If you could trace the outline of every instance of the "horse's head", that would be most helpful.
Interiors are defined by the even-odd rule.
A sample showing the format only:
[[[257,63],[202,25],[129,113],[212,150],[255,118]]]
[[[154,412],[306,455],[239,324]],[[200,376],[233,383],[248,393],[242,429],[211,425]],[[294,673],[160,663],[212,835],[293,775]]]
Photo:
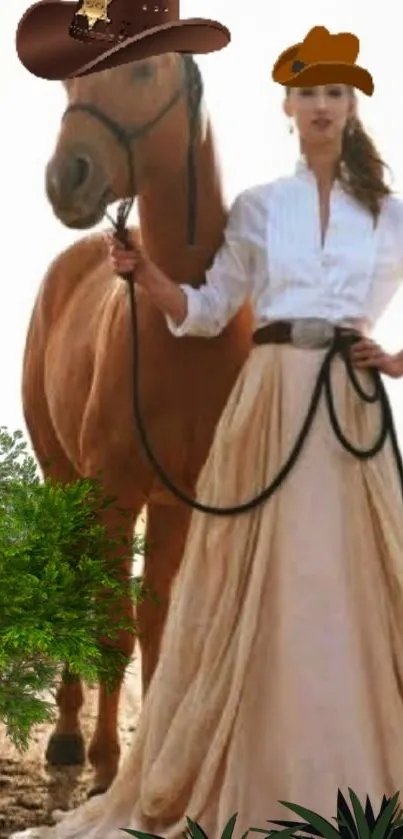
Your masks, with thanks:
[[[69,105],[64,114],[55,151],[46,169],[46,191],[56,216],[67,226],[78,229],[88,228],[100,221],[107,205],[121,198],[144,194],[156,177],[163,188],[170,186],[184,169],[193,119],[197,114],[201,91],[201,80],[197,66],[191,57],[182,58],[174,54],[166,54],[65,82]]]

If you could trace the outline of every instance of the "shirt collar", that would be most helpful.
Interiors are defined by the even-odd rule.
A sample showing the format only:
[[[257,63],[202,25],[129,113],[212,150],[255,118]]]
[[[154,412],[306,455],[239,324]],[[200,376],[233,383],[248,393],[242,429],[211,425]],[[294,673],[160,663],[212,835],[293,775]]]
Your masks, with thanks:
[[[314,178],[314,176],[311,169],[309,168],[306,157],[302,152],[297,161],[295,168],[295,175],[300,178],[308,179],[312,181]],[[346,165],[342,160],[340,167],[344,177],[348,178],[348,171]],[[336,177],[334,184],[334,188],[338,190],[341,189],[340,179]]]

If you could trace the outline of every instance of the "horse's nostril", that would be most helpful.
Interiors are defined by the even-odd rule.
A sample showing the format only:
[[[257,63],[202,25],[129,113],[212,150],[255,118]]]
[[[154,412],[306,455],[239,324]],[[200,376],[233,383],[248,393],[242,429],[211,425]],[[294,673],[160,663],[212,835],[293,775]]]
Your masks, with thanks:
[[[76,154],[71,154],[63,160],[53,160],[47,168],[46,177],[46,181],[47,191],[50,198],[51,202],[59,204],[67,204],[77,196],[87,185],[93,173],[93,165],[91,159],[81,152]]]
[[[71,187],[73,190],[77,190],[85,184],[89,177],[91,170],[91,164],[89,159],[83,156],[77,156],[73,158],[71,169]]]

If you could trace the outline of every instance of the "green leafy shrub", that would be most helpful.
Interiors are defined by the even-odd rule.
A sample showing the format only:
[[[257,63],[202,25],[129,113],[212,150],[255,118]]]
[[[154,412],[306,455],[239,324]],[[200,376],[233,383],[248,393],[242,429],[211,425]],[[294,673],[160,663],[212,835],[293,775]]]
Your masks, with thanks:
[[[111,688],[121,661],[116,651],[105,645],[101,651],[98,641],[100,634],[112,640],[120,629],[127,629],[134,633],[135,629],[114,605],[122,594],[130,592],[136,602],[143,596],[140,581],[135,578],[125,585],[114,572],[116,545],[123,536],[117,531],[113,539],[107,538],[98,516],[113,501],[103,496],[98,482],[87,480],[73,481],[67,485],[56,484],[40,479],[35,461],[29,454],[21,432],[10,434],[0,426],[0,719],[6,726],[8,736],[19,749],[27,749],[33,725],[53,719],[54,703],[43,699],[44,690],[54,695],[59,677],[60,663],[65,663],[73,676],[80,676],[90,685],[102,677]],[[137,554],[142,550],[141,542],[135,537],[134,549]]]
[[[403,839],[403,812],[399,804],[400,792],[389,798],[384,796],[377,817],[368,796],[364,808],[354,792],[350,788],[349,792],[351,804],[351,808],[339,789],[337,800],[337,815],[335,819],[335,826],[314,812],[298,805],[285,802],[281,802],[300,817],[301,821],[276,821],[271,823],[280,825],[283,829],[270,832],[270,836],[279,839],[297,839],[301,834],[324,839]]]
[[[398,805],[399,793],[390,798],[384,796],[377,816],[375,816],[373,808],[367,796],[365,810],[355,794],[350,788],[349,793],[352,807],[350,808],[342,793],[338,790],[336,826],[311,810],[288,802],[279,802],[300,816],[300,821],[270,821],[269,823],[279,825],[282,829],[259,828],[253,827],[244,833],[240,839],[247,839],[251,833],[262,833],[268,839],[301,839],[301,836],[320,837],[320,839],[403,839],[403,812]],[[210,839],[198,823],[187,818],[187,827],[183,834],[183,839]],[[237,815],[235,813],[226,825],[220,839],[235,839],[234,833]],[[139,839],[164,839],[164,837],[131,829],[124,829],[125,832]],[[214,839],[219,837],[209,837]]]

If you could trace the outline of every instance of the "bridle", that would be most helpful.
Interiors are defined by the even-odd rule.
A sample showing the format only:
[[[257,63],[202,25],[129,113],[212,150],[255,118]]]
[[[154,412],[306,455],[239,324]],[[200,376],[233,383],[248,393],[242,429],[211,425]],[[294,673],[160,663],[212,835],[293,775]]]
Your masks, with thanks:
[[[73,103],[66,108],[62,117],[62,122],[70,113],[81,112],[87,113],[103,125],[112,135],[117,143],[125,153],[128,172],[128,192],[130,197],[121,202],[118,212],[119,225],[126,224],[134,201],[135,183],[135,169],[133,149],[133,144],[147,137],[181,99],[185,95],[188,113],[189,137],[187,160],[188,202],[188,224],[187,237],[189,245],[195,245],[196,227],[197,195],[197,185],[195,155],[195,146],[202,93],[202,85],[198,69],[189,55],[183,55],[181,62],[181,82],[172,95],[151,120],[139,126],[125,126],[120,124],[98,107],[88,102]]]

